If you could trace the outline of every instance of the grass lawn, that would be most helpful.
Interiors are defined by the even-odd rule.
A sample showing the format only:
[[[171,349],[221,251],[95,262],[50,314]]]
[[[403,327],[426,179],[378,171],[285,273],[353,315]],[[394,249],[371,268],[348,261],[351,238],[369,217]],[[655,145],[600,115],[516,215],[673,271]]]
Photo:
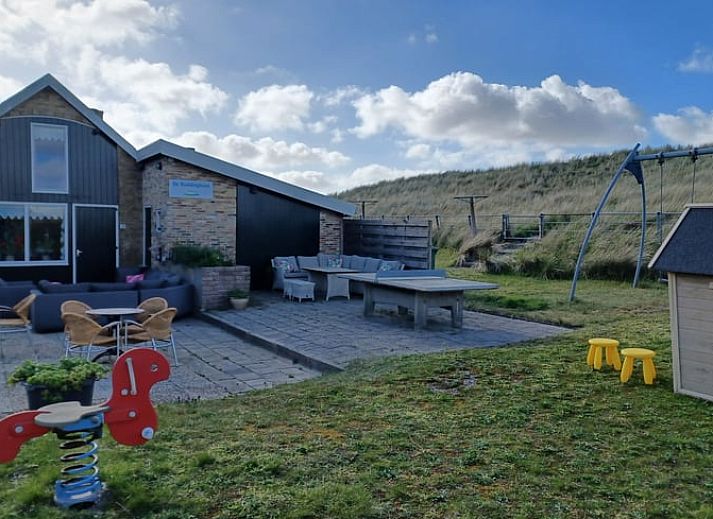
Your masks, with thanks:
[[[310,517],[314,518],[491,517],[555,518],[600,517],[713,517],[713,407],[707,402],[672,394],[669,330],[665,287],[653,284],[637,291],[622,283],[581,282],[578,303],[564,303],[570,283],[505,276],[475,276],[500,283],[501,290],[470,296],[469,307],[574,326],[572,334],[511,347],[363,362],[340,374],[224,400],[160,406],[161,427],[154,441],[141,448],[118,447],[108,436],[101,441],[102,474],[112,492],[102,517],[211,518]],[[66,514],[51,506],[51,484],[57,473],[57,440],[49,435],[28,444],[12,464],[0,466],[0,516],[24,518],[93,517],[93,513]],[[626,386],[611,369],[593,372],[585,365],[586,337],[614,336],[625,346],[638,345],[655,349],[659,380],[654,386],[644,386],[639,368]],[[453,269],[451,275],[473,277],[467,270]]]

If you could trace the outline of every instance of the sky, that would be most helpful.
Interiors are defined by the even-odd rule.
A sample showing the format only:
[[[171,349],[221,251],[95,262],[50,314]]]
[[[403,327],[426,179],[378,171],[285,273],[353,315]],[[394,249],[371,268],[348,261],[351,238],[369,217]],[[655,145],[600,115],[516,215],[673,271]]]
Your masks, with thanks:
[[[471,170],[527,162],[553,160],[630,148],[636,143],[697,145],[713,142],[713,2],[680,0],[674,3],[657,0],[578,2],[557,0],[137,0],[0,0],[0,99],[5,99],[49,71],[89,106],[103,110],[105,120],[138,148],[162,138],[322,193],[334,193],[360,185],[407,176],[451,170]]]

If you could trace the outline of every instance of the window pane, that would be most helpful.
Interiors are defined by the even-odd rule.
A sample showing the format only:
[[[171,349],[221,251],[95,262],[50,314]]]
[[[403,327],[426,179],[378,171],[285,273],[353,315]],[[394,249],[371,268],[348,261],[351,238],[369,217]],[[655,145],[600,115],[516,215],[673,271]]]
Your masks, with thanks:
[[[30,206],[29,210],[30,224],[30,261],[64,260],[64,206]]]
[[[33,153],[33,190],[37,192],[59,192],[64,193],[68,192],[68,181],[66,147],[66,127],[46,125],[32,124]]]
[[[24,206],[14,205],[0,205],[0,262],[5,261],[24,261]]]

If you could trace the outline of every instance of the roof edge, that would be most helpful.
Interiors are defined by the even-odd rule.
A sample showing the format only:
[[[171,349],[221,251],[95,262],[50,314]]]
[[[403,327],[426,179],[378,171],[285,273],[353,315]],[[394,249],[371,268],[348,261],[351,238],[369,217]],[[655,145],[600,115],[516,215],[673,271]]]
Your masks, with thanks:
[[[234,179],[243,182],[254,185],[263,189],[295,199],[305,203],[347,216],[353,216],[356,212],[356,205],[304,188],[283,181],[197,151],[191,148],[184,147],[163,139],[159,139],[137,151],[136,160],[142,162],[158,155],[166,156]]]
[[[649,269],[655,269],[655,264],[659,259],[668,245],[691,210],[691,209],[704,208],[713,208],[713,204],[707,203],[709,204],[687,204],[683,212],[670,231],[648,264]]]
[[[53,76],[47,73],[35,81],[0,103],[0,117],[2,117],[14,108],[26,101],[30,99],[38,93],[46,88],[50,88],[67,102],[83,116],[101,131],[104,133],[133,158],[137,160],[137,150],[124,138]]]

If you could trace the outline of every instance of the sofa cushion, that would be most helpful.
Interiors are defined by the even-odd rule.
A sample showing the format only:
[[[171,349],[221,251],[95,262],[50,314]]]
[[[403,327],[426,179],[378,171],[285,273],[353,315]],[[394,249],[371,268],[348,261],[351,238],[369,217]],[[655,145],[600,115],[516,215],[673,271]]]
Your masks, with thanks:
[[[377,258],[366,258],[364,267],[363,272],[374,273],[378,272],[382,260]]]
[[[149,269],[148,271],[144,273],[144,280],[162,279],[163,273],[163,272],[157,269]]]
[[[352,256],[348,255],[341,255],[341,266],[344,268],[351,269]]]
[[[46,281],[39,286],[43,293],[52,294],[73,293],[86,292],[90,292],[90,283],[85,283],[69,284],[53,283]]]
[[[135,274],[133,275],[129,275],[125,276],[124,281],[124,282],[129,283],[135,283],[139,281],[143,281],[144,279],[144,274]]]
[[[351,256],[350,268],[357,271],[362,272],[364,271],[365,263],[367,258],[361,257],[357,255]]]
[[[0,286],[5,286],[6,284],[6,283],[1,277],[0,279]]]
[[[309,268],[320,267],[319,262],[317,256],[297,256],[297,259],[300,269]]]
[[[275,268],[282,270],[285,272],[297,272],[299,269],[296,258],[293,256],[289,256],[285,257],[275,257],[274,262]]]
[[[320,253],[319,252],[318,257],[319,267],[328,267],[335,268],[341,266],[341,257],[337,255]]]
[[[296,272],[288,272],[284,274],[284,278],[302,278],[306,279],[308,277],[307,273],[298,271]]]
[[[182,279],[180,275],[171,273],[164,273],[161,279],[162,283],[162,286],[167,287],[171,287],[180,285],[182,283]]]
[[[136,287],[139,289],[152,289],[159,288],[164,285],[165,281],[161,279],[153,279],[149,280],[141,280],[136,282]]]
[[[115,283],[91,283],[91,291],[96,292],[112,292],[119,291],[132,290],[136,288],[134,283],[122,283],[119,282]]]
[[[378,271],[385,271],[400,270],[402,266],[401,262],[397,260],[393,260],[387,261],[388,260],[383,260],[380,265]]]

